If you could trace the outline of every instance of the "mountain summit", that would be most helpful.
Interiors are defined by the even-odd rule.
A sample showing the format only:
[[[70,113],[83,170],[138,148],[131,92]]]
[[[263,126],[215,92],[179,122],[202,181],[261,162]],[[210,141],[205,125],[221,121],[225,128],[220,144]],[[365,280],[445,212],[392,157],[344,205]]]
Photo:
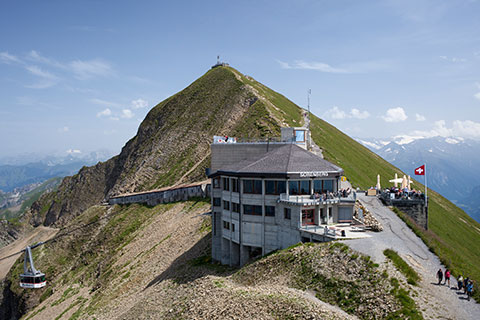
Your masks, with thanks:
[[[280,124],[287,122],[300,122],[300,109],[282,96],[264,87],[259,88],[262,92],[253,87],[254,82],[230,67],[218,67],[211,70],[183,90],[160,103],[151,110],[141,124],[135,137],[128,141],[119,155],[91,167],[84,167],[74,176],[65,178],[57,191],[43,198],[33,208],[31,223],[35,225],[60,225],[76,216],[92,205],[100,203],[111,196],[129,192],[137,192],[184,182],[196,181],[205,179],[205,170],[210,163],[209,146],[213,135],[225,135],[254,138],[278,135]],[[282,109],[272,104],[269,98],[282,105]]]

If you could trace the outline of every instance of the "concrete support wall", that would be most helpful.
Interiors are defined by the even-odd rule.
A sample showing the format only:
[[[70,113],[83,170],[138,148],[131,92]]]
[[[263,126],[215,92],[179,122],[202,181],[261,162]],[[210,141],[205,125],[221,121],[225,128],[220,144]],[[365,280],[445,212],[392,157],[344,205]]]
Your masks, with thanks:
[[[411,201],[406,200],[404,201],[394,201],[393,205],[399,209],[404,212],[415,221],[418,225],[422,227],[426,230],[428,230],[428,216],[427,209],[425,206],[423,201],[415,203],[408,203]]]

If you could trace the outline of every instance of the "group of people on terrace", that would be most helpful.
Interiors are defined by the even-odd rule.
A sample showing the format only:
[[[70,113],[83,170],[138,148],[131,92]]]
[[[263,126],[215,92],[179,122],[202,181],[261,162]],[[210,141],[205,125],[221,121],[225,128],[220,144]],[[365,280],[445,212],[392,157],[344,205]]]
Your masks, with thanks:
[[[326,192],[322,193],[316,192],[312,195],[311,194],[311,199],[319,199],[323,201],[329,200],[342,197],[345,198],[349,197],[349,196],[352,192],[350,188],[345,188],[347,189],[342,188],[342,189],[332,192]]]
[[[387,188],[383,190],[383,193],[387,194],[387,197],[390,193],[390,199],[392,194],[393,194],[395,199],[409,200],[414,199],[424,199],[425,196],[423,192],[415,190],[415,189],[410,190],[406,187],[402,189],[394,186],[393,186],[389,189]]]

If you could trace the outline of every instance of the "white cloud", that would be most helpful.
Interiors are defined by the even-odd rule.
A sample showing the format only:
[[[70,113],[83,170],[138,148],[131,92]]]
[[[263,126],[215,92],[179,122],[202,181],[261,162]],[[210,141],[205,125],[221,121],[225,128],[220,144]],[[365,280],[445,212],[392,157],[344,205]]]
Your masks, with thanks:
[[[404,121],[408,118],[403,108],[402,107],[399,107],[395,108],[391,108],[387,110],[385,115],[381,117],[387,122],[400,122]]]
[[[139,109],[144,108],[148,106],[148,102],[147,101],[140,98],[139,99],[131,101],[132,108],[135,109]]]
[[[133,112],[129,109],[123,109],[122,112],[121,117],[127,119],[129,119],[133,117],[134,116]]]
[[[438,136],[446,138],[467,138],[479,140],[480,138],[480,123],[469,120],[454,120],[451,127],[447,127],[446,120],[437,120],[434,124],[432,129],[425,131],[418,130],[413,132],[413,135],[418,136],[425,138],[437,137]]]
[[[53,86],[58,82],[59,78],[51,73],[43,70],[37,66],[27,66],[24,68],[32,74],[41,78],[41,80],[37,83],[30,85],[25,86],[29,88],[42,89],[47,88]]]
[[[440,59],[454,63],[464,62],[468,61],[464,58],[453,57],[443,56],[439,56]]]
[[[337,68],[333,67],[326,63],[320,62],[308,62],[301,60],[295,60],[293,64],[292,65],[286,62],[285,62],[278,60],[277,61],[283,69],[300,69],[313,70],[328,73],[348,73],[350,72],[346,70],[341,68]]]
[[[352,108],[349,113],[340,109],[339,107],[335,106],[334,107],[328,110],[324,113],[324,117],[330,118],[333,119],[345,119],[349,118],[362,119],[367,119],[370,115],[368,111],[362,111],[356,108]]]
[[[108,108],[107,108],[102,111],[97,113],[97,117],[110,116],[112,115],[112,113],[110,109]]]
[[[453,122],[453,126],[452,130],[454,136],[458,136],[466,138],[480,139],[480,123],[469,120],[461,121],[462,120],[457,120]]]
[[[415,114],[416,120],[416,121],[420,121],[418,122],[424,121],[426,120],[425,116],[421,115],[417,113]]]
[[[324,114],[325,117],[333,119],[343,119],[347,118],[347,114],[336,106],[334,106],[334,107],[326,111]]]
[[[108,76],[113,74],[113,70],[109,63],[105,61],[98,59],[93,59],[95,60],[83,61],[79,60],[73,61],[69,64],[70,69],[74,74],[77,79],[81,80],[85,80],[91,78],[95,76]]]
[[[0,61],[7,64],[16,63],[21,63],[21,60],[16,57],[17,56],[12,55],[7,52],[0,52]]]
[[[370,115],[368,111],[360,111],[359,109],[353,108],[352,108],[350,112],[350,114],[352,118],[361,119],[367,119]]]
[[[120,104],[113,102],[101,99],[95,98],[94,99],[90,99],[90,103],[91,102],[95,104],[104,106],[109,107],[120,107]]]
[[[81,150],[77,149],[69,149],[65,151],[67,152],[66,153],[71,155],[74,154],[80,154],[82,153]]]

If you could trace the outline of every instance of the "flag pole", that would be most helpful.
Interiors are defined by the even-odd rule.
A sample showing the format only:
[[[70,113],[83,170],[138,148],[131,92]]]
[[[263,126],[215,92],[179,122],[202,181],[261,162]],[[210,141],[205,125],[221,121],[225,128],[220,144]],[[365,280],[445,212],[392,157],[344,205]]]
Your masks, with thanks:
[[[428,230],[428,195],[427,178],[427,165],[425,162],[425,216],[426,218],[425,229]]]
[[[427,165],[425,162],[425,176],[424,174],[425,178],[425,206],[428,206],[427,197],[428,199],[428,195],[427,178]]]

